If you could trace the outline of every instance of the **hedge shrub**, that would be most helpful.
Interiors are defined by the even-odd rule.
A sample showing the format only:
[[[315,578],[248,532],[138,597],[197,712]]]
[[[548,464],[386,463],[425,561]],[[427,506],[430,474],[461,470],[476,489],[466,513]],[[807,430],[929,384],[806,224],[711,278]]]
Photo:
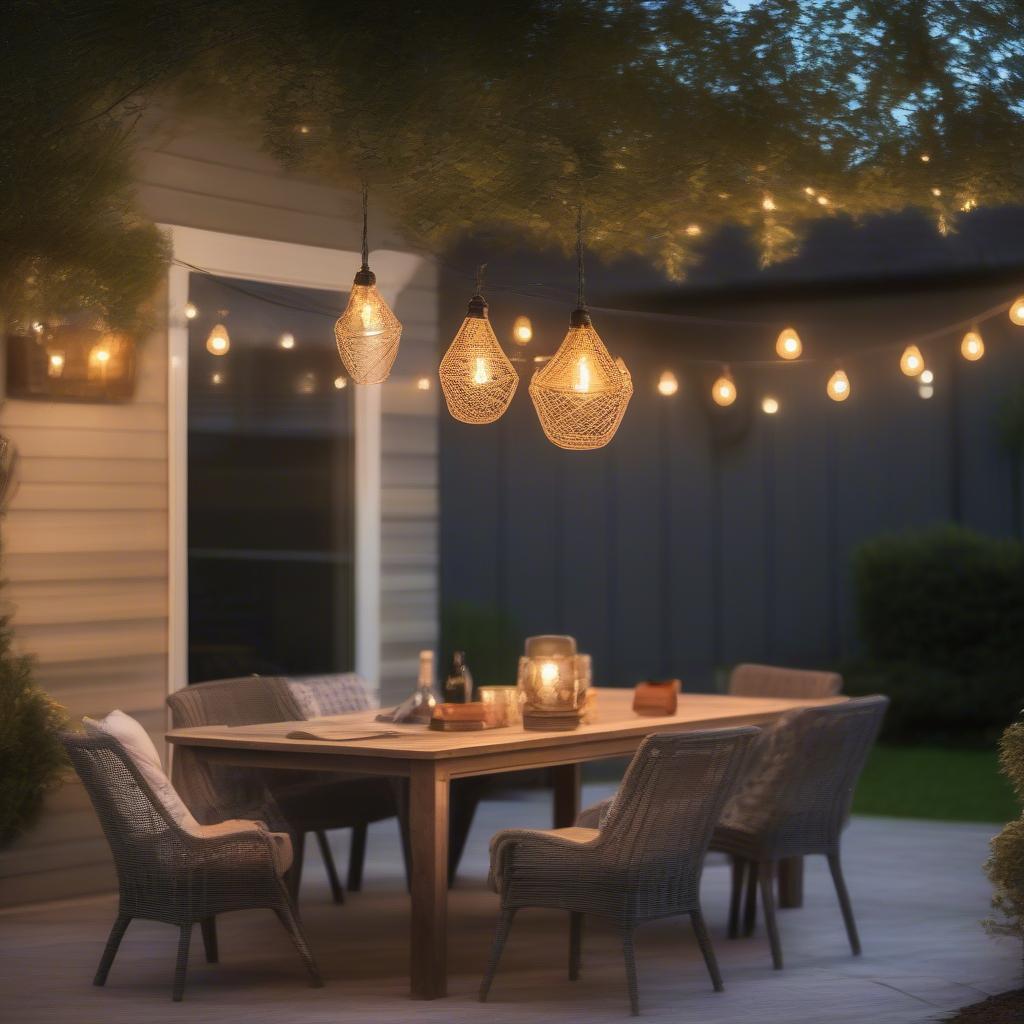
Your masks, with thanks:
[[[885,726],[887,739],[992,741],[1024,706],[1024,543],[990,538],[961,527],[943,526],[908,535],[883,537],[865,543],[854,555],[854,581],[863,660],[843,667],[848,694],[886,692],[893,701]]]

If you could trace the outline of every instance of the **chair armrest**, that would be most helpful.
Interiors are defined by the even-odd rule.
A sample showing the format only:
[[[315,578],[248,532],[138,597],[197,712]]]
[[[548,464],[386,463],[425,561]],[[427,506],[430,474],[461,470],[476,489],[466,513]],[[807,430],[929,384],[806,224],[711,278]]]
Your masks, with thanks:
[[[497,833],[491,838],[489,883],[494,891],[502,891],[504,880],[512,868],[515,854],[518,848],[542,855],[549,854],[564,857],[590,857],[599,844],[601,834],[594,830],[593,838],[583,842],[576,838],[570,838],[556,830],[549,831],[521,829],[507,829]]]

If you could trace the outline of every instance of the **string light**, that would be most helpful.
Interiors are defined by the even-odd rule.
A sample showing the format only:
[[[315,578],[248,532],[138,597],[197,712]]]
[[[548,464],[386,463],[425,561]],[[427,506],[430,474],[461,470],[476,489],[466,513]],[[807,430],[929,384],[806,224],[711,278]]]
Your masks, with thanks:
[[[787,326],[778,336],[776,344],[776,352],[783,359],[790,360],[798,358],[802,353],[803,348],[801,339],[795,329]]]
[[[762,400],[761,407],[763,412],[768,415],[774,415],[778,413],[780,405],[777,399],[772,396],[765,396]]]
[[[348,382],[346,377],[340,375],[335,378],[333,383],[336,390],[342,390],[346,388]]]
[[[767,212],[775,211],[776,207],[776,204],[771,196],[765,196],[762,201],[762,209]]]
[[[816,200],[819,205],[823,206],[827,206],[831,203],[827,196],[823,195],[819,195]]]
[[[367,218],[368,193],[365,184],[362,193],[363,209],[362,266],[355,276],[347,306],[335,324],[335,336],[340,357],[350,377],[358,384],[374,384],[383,382],[388,377],[397,354],[402,330],[402,325],[378,290],[375,276],[368,264]]]
[[[290,333],[283,333],[279,340],[279,344],[282,349],[289,350],[293,349],[295,346],[295,337]]]
[[[690,223],[685,229],[686,236],[695,237],[702,235],[702,229],[700,225],[695,223]]]
[[[512,331],[513,339],[515,343],[522,346],[527,344],[532,340],[533,334],[532,324],[530,318],[524,315],[520,315],[514,320]]]
[[[903,352],[900,359],[900,369],[903,374],[910,377],[914,377],[918,375],[923,371],[925,366],[923,357],[919,348],[915,345],[911,344],[906,347]]]
[[[52,352],[48,354],[47,375],[52,378],[60,378],[63,374],[65,366],[65,355],[61,352]]]
[[[421,391],[429,391],[431,387],[431,382],[429,377],[421,377],[417,379],[416,384],[417,389]]]
[[[188,302],[184,308],[184,314],[187,320],[195,319],[198,314],[198,309],[194,303]]]
[[[592,450],[606,446],[616,433],[633,393],[631,375],[621,358],[613,359],[593,325],[584,299],[583,216],[581,208],[577,214],[576,237],[577,273],[578,278],[577,305],[571,315],[569,330],[557,351],[534,375],[529,386],[529,392],[545,435],[556,446],[570,450]]]
[[[1015,325],[1024,326],[1024,296],[1019,296],[1012,304],[1009,310],[1009,318]]]
[[[919,380],[921,384],[928,385],[933,383],[934,379],[933,371],[926,369],[921,374]]]
[[[930,157],[927,153],[919,155],[921,162],[926,163],[930,162]]]
[[[211,376],[211,383],[214,385],[220,385],[223,380],[222,374],[218,372],[214,372]]]
[[[963,337],[960,348],[961,354],[963,358],[969,361],[975,361],[979,360],[983,357],[985,349],[984,342],[979,332],[971,330],[967,332]]]
[[[812,186],[808,186],[804,188],[805,194],[809,197],[813,197],[816,195],[816,191]]]
[[[489,321],[488,304],[481,295],[483,266],[477,274],[477,289],[468,306],[467,314],[440,364],[439,375],[441,386],[450,414],[462,423],[484,424],[496,421],[507,410],[519,382],[518,375],[499,344]]]
[[[933,187],[931,190],[931,194],[935,197],[941,197],[942,193],[941,189],[937,187]]]
[[[841,369],[837,369],[829,379],[827,385],[826,390],[828,395],[833,401],[840,402],[844,401],[849,397],[851,389],[850,383],[847,374]]]
[[[730,374],[726,371],[713,383],[711,395],[714,402],[721,407],[726,407],[730,406],[735,402],[737,395],[737,390],[734,382]]]
[[[227,354],[230,348],[230,338],[226,327],[221,323],[217,323],[211,330],[206,340],[206,348],[209,353],[216,356],[223,356]]]
[[[669,397],[676,394],[679,388],[678,380],[673,372],[666,370],[660,376],[657,386],[657,390],[662,396]]]

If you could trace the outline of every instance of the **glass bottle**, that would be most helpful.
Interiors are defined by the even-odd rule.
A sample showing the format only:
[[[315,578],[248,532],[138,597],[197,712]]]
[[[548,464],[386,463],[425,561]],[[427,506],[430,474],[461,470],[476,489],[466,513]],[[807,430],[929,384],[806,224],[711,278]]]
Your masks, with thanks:
[[[454,651],[452,659],[452,666],[444,686],[444,700],[451,703],[467,703],[472,700],[472,677],[465,662],[465,651]]]
[[[419,655],[419,675],[416,689],[393,713],[391,720],[395,722],[428,722],[438,701],[434,686],[434,655],[432,650],[422,650]]]

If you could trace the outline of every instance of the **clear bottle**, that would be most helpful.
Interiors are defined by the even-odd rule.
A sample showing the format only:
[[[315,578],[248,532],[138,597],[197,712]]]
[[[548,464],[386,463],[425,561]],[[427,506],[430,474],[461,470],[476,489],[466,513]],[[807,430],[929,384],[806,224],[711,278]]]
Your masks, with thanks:
[[[465,651],[454,651],[452,659],[452,667],[445,682],[444,691],[445,702],[456,703],[467,703],[471,701],[473,688],[472,677],[465,662]]]
[[[391,717],[393,722],[427,722],[431,718],[433,709],[439,701],[434,686],[434,655],[432,650],[422,650],[419,655],[419,675],[416,690],[396,708]]]

